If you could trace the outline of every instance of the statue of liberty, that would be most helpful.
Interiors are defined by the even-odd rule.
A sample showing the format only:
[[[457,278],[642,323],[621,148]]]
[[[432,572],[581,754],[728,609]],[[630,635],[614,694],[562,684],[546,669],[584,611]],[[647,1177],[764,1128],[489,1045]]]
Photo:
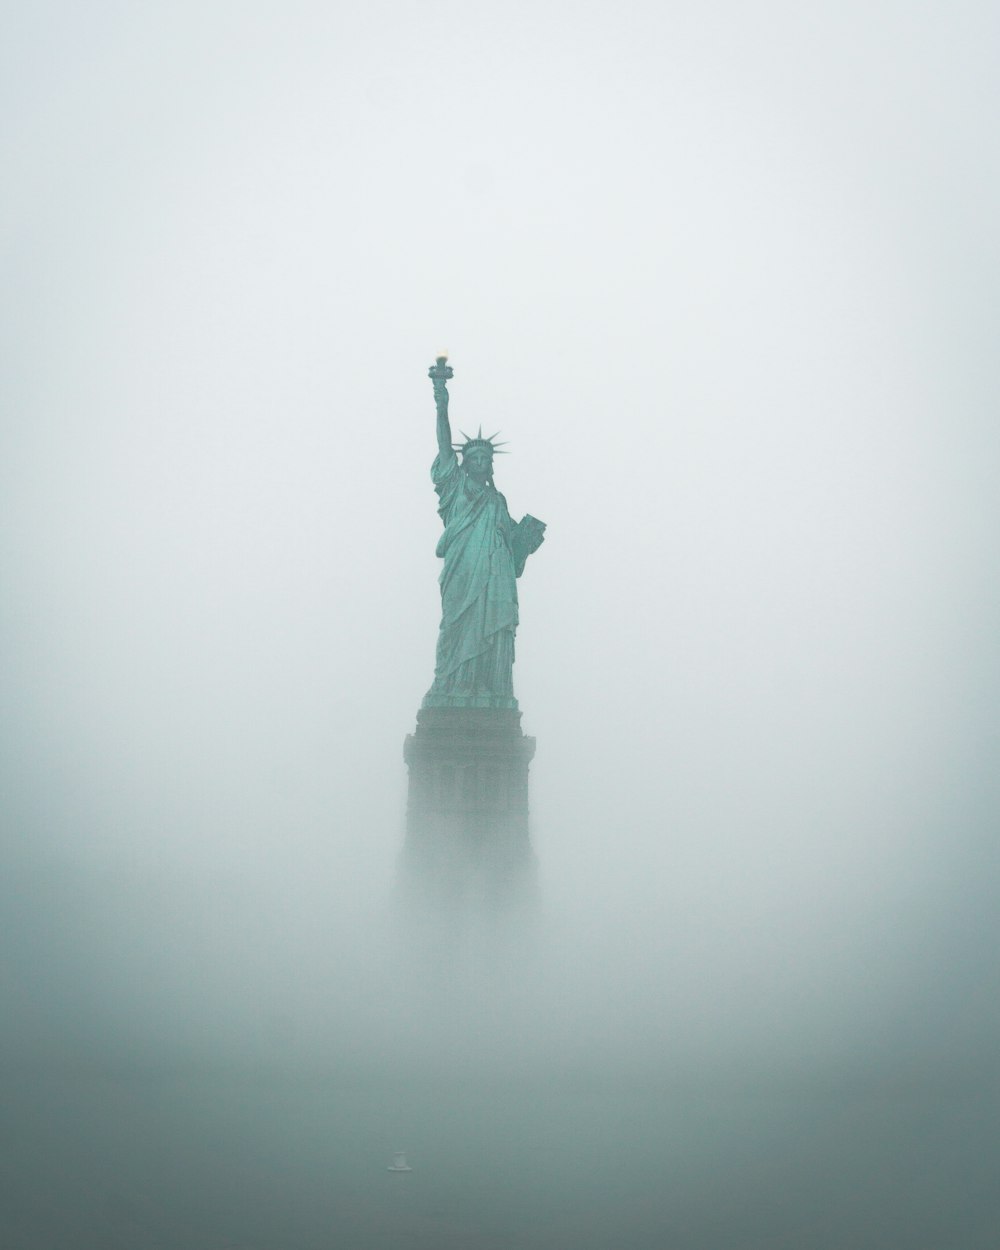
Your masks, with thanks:
[[[442,619],[438,638],[434,681],[422,707],[517,708],[512,682],[515,631],[518,623],[517,583],[528,557],[542,544],[545,525],[529,514],[516,524],[509,514],[505,498],[496,490],[493,480],[493,455],[501,453],[493,435],[483,438],[481,426],[475,439],[463,433],[464,443],[453,443],[449,419],[447,381],[454,374],[443,355],[430,370],[436,403],[438,452],[431,471],[444,529],[435,554],[445,562],[440,576]]]

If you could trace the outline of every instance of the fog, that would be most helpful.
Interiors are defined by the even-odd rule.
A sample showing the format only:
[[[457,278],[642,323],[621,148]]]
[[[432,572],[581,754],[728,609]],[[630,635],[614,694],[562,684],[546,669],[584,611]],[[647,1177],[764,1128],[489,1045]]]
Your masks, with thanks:
[[[997,941],[998,319],[997,11],[985,3],[571,5],[155,3],[7,6],[4,46],[2,573],[3,1060],[10,1135],[5,1243],[12,1246],[287,1247],[985,1247],[996,1244]],[[426,369],[444,348],[453,363],[452,424],[510,440],[495,475],[515,517],[530,511],[549,527],[522,580],[515,690],[536,749],[530,788],[540,907],[533,923],[483,950],[460,932],[432,958],[395,906],[407,790],[401,745],[431,679],[439,614],[433,399]],[[385,1164],[404,1147],[415,1172],[387,1178]]]

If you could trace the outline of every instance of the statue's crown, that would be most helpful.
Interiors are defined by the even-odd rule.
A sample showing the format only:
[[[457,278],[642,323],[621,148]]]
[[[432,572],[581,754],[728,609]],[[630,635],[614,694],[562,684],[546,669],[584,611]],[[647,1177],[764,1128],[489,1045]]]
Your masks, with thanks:
[[[475,438],[471,437],[463,431],[460,431],[465,439],[464,443],[454,443],[453,447],[465,456],[477,449],[485,449],[491,454],[509,454],[499,449],[503,444],[493,443],[499,430],[492,435],[483,437],[481,425]]]

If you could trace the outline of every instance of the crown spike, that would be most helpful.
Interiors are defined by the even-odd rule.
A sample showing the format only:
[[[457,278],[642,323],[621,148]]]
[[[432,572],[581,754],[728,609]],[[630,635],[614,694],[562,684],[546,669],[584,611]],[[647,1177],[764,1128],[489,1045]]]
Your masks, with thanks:
[[[457,443],[453,444],[455,450],[461,452],[464,457],[474,450],[484,450],[492,454],[510,454],[499,449],[508,441],[503,439],[498,443],[493,442],[500,430],[485,438],[482,433],[482,427],[480,424],[476,438],[471,437],[463,430],[459,430],[465,440],[465,444]]]

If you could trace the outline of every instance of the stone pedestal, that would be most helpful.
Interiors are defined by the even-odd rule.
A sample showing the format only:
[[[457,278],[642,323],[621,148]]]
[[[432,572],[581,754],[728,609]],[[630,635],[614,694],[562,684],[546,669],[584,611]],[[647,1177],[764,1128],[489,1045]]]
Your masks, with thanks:
[[[423,708],[418,712],[416,733],[406,737],[403,754],[409,770],[407,824],[402,866],[403,886],[409,899],[436,909],[499,914],[531,903],[534,887],[534,859],[529,836],[528,773],[536,742],[521,732],[519,710],[488,708]]]

